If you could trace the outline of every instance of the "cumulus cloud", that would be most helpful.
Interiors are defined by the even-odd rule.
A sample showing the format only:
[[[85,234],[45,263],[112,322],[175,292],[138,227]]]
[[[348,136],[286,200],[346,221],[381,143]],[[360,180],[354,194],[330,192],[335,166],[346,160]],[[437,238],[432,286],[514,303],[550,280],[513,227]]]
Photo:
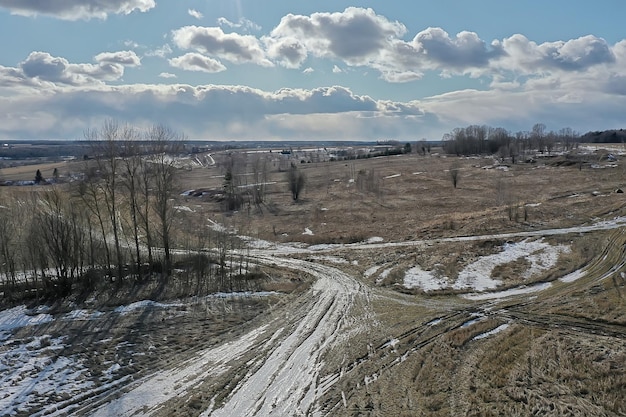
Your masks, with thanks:
[[[290,68],[300,68],[309,56],[339,60],[350,66],[361,66],[374,69],[388,82],[408,82],[421,78],[426,71],[438,71],[444,78],[459,75],[502,77],[504,73],[533,74],[543,77],[546,72],[561,72],[584,71],[598,65],[616,63],[618,53],[626,56],[625,47],[615,51],[604,39],[591,35],[569,40],[536,44],[518,33],[502,40],[483,40],[476,32],[462,31],[452,36],[440,27],[429,27],[419,32],[409,41],[402,39],[408,33],[404,25],[377,14],[371,9],[349,7],[342,12],[330,13],[314,13],[309,16],[289,14],[283,17],[278,25],[263,40],[269,57],[281,65]]]
[[[263,39],[266,46],[268,56],[278,62],[282,66],[294,69],[300,67],[307,57],[307,52],[305,47],[298,39],[291,37],[286,37],[277,39],[266,37]]]
[[[102,19],[106,19],[109,14],[129,14],[135,11],[146,12],[156,6],[155,0],[75,0],[53,1],[29,0],[0,0],[0,8],[8,9],[13,14],[31,17],[39,15],[44,15],[66,20],[78,20],[82,19],[86,20],[94,18]]]
[[[193,17],[199,20],[200,20],[204,17],[202,13],[194,9],[188,9],[188,14]]]
[[[160,79],[161,78],[168,79],[173,79],[178,77],[174,74],[166,72],[163,72],[159,74]]]
[[[386,48],[388,39],[401,37],[407,30],[400,22],[392,22],[382,16],[377,15],[372,9],[349,7],[344,12],[330,13],[315,13],[309,16],[288,14],[282,18],[278,26],[272,30],[270,36],[274,38],[292,38],[299,39],[311,53],[317,56],[339,58],[351,64],[358,65],[364,64],[379,55],[380,51]]]
[[[119,63],[109,62],[105,61],[99,64],[77,64],[69,63],[65,58],[55,57],[45,52],[33,52],[21,63],[19,67],[25,77],[50,82],[56,84],[62,84],[76,86],[115,80],[119,79],[123,75],[124,67]]]
[[[407,82],[421,78],[425,70],[436,70],[457,73],[470,73],[487,68],[492,60],[504,54],[499,42],[486,43],[476,33],[464,31],[452,37],[441,28],[429,28],[419,33],[410,41],[402,40],[407,31],[404,25],[377,14],[371,9],[349,7],[342,12],[330,13],[315,13],[309,16],[289,14],[283,17],[279,23],[264,40],[270,57],[282,63],[288,62],[290,68],[297,68],[302,65],[308,55],[324,58],[339,59],[351,66],[362,66],[372,68],[378,71],[383,79],[390,82]],[[281,48],[285,43],[290,48]]]
[[[469,68],[483,67],[487,66],[491,58],[500,56],[504,53],[498,43],[493,43],[489,47],[475,32],[464,31],[459,33],[453,38],[441,28],[433,28],[431,27],[417,34],[412,42],[412,46],[422,61],[428,62],[427,66],[432,66],[435,68],[445,68],[463,71]]]
[[[190,71],[198,71],[210,73],[217,73],[226,70],[226,68],[221,62],[198,53],[188,53],[182,56],[174,58],[168,60],[169,64],[174,67]]]
[[[332,69],[332,72],[336,74],[338,73],[342,73],[344,72],[341,68],[336,65],[334,65]]]
[[[26,87],[36,87],[45,88],[66,86],[84,86],[95,85],[102,86],[108,81],[119,81],[122,77],[126,66],[135,67],[141,65],[139,57],[133,51],[106,52],[95,56],[96,64],[88,63],[71,63],[63,57],[56,57],[46,52],[36,51],[30,53],[27,58],[16,67],[0,67],[0,85],[13,88]]]
[[[140,66],[141,64],[140,58],[138,57],[134,51],[119,51],[117,52],[104,52],[99,54],[95,56],[95,60],[100,63],[119,64],[132,67]]]
[[[497,64],[507,69],[528,73],[550,70],[571,71],[581,71],[596,65],[615,62],[615,56],[607,42],[603,39],[590,35],[566,41],[550,42],[538,44],[518,33],[502,41],[502,46],[506,54]]]
[[[224,59],[237,64],[246,63],[251,63],[263,66],[270,67],[274,64],[266,58],[265,52],[262,48],[258,39],[249,35],[242,35],[235,33],[224,33],[222,29],[218,27],[186,26],[173,31],[172,36],[174,42],[176,46],[182,49],[192,49],[204,54]]]

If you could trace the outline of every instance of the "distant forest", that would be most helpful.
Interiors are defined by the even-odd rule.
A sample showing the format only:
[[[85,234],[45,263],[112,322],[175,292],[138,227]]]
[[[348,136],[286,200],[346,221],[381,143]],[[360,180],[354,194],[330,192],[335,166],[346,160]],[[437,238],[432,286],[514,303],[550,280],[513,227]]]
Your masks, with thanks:
[[[623,128],[618,130],[595,131],[587,133],[581,137],[581,142],[590,143],[626,143],[626,132]]]
[[[503,128],[496,128],[484,125],[473,125],[463,128],[456,128],[450,132],[443,135],[442,147],[446,153],[459,155],[498,154],[503,158],[509,157],[514,161],[518,156],[526,154],[532,150],[548,155],[557,150],[566,151],[577,148],[579,143],[626,143],[626,133],[623,129],[591,132],[581,135],[570,128],[564,128],[557,131],[548,131],[543,123],[537,123],[528,131],[523,131],[512,133]]]

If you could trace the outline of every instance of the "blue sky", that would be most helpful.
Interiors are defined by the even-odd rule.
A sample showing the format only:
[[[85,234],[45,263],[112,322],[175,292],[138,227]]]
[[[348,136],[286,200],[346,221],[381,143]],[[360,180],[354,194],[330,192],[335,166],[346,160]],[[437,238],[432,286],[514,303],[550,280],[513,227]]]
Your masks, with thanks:
[[[626,33],[622,20],[626,13],[626,1],[515,1],[471,0],[343,2],[339,0],[307,2],[290,0],[181,1],[163,0],[0,0],[0,139],[82,139],[84,130],[100,126],[107,117],[142,128],[161,122],[194,139],[225,140],[401,140],[438,139],[454,128],[481,123],[515,132],[529,130],[537,122],[552,130],[568,127],[580,132],[624,127],[626,111]]]

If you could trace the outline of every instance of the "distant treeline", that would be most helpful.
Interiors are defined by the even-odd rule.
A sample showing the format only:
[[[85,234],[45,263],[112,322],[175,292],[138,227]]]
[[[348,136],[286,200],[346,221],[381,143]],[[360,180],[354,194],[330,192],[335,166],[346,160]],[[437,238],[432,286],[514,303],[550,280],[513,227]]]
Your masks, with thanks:
[[[88,153],[90,145],[83,142],[67,142],[62,142],[15,143],[15,142],[2,143],[0,147],[0,158],[12,160],[37,159],[58,159],[64,157],[74,157],[79,158]]]
[[[446,153],[460,155],[498,154],[503,158],[510,158],[514,162],[517,157],[532,152],[545,153],[549,154],[560,149],[566,151],[576,147],[581,143],[621,143],[626,142],[626,131],[621,130],[611,130],[600,132],[591,132],[581,135],[570,128],[564,128],[557,131],[547,131],[544,124],[539,123],[534,125],[530,131],[521,131],[512,133],[503,128],[496,128],[484,125],[473,125],[463,128],[457,128],[443,136],[443,148]]]
[[[598,131],[589,132],[581,137],[581,142],[588,143],[626,143],[626,132],[622,129],[618,130],[614,130]]]

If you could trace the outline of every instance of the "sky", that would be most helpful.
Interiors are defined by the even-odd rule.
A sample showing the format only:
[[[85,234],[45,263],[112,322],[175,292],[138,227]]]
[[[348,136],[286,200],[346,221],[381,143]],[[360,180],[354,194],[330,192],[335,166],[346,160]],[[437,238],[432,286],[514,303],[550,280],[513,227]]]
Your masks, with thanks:
[[[524,1],[490,0],[341,1],[259,0],[0,0],[0,139],[83,139],[85,130],[97,128],[110,119],[142,129],[162,123],[191,139],[222,140],[437,140],[455,128],[477,124],[505,128],[511,132],[528,131],[538,122],[555,131],[568,127],[578,132],[623,128],[626,111],[626,3],[622,0],[585,1],[579,0]]]

